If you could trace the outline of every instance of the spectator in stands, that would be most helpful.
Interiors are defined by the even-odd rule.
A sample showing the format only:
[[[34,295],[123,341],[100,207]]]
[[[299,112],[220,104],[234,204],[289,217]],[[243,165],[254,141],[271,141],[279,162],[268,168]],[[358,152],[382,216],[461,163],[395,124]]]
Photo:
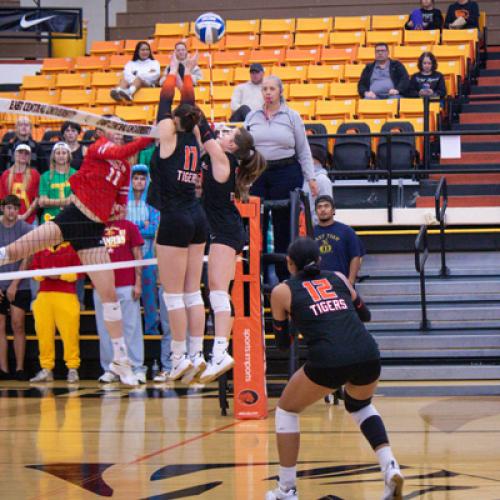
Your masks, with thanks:
[[[318,195],[313,197],[308,183],[304,181],[303,189],[309,196],[311,214],[314,224],[318,223],[317,216],[315,210],[315,201],[318,196],[325,195],[333,197],[333,192],[332,183],[329,177],[326,169],[327,159],[327,152],[324,146],[310,141],[310,146],[314,167],[314,173],[318,187]]]
[[[132,60],[128,62],[125,66],[122,80],[117,88],[111,90],[110,94],[113,99],[117,101],[132,101],[136,91],[142,87],[154,87],[158,82],[160,75],[160,66],[158,61],[154,59],[149,43],[145,41],[139,41],[136,46]]]
[[[71,153],[71,166],[75,171],[79,170],[84,157],[87,151],[87,147],[80,144],[78,138],[81,133],[81,126],[77,123],[66,121],[61,127],[61,136],[63,141],[69,146]]]
[[[36,210],[38,206],[38,196],[40,176],[37,170],[30,166],[32,152],[30,146],[25,143],[19,143],[14,152],[14,165],[4,172],[0,178],[0,199],[4,198],[9,194],[14,194],[21,200],[20,215],[20,220],[25,220],[30,224],[34,224],[36,217]]]
[[[434,0],[421,0],[421,4],[420,8],[416,9],[410,14],[408,22],[405,25],[405,29],[410,30],[427,30],[442,29],[443,23],[443,17],[440,9],[435,8]]]
[[[132,177],[129,192],[129,197],[127,207],[127,219],[134,223],[139,229],[140,233],[144,240],[144,243],[142,252],[145,259],[154,258],[154,241],[159,222],[159,212],[150,205],[145,202],[150,181],[149,170],[148,165],[136,164],[131,169]],[[141,298],[144,312],[144,326],[145,334],[159,335],[158,297],[157,278],[157,266],[147,266],[142,268],[142,294]]]
[[[438,64],[434,55],[430,52],[423,52],[418,60],[418,67],[419,71],[411,76],[408,94],[409,97],[425,97],[423,96],[444,98],[446,95],[446,87],[443,75],[437,71]]]
[[[30,310],[31,296],[29,279],[0,280],[0,379],[10,379],[8,365],[8,344],[6,334],[6,326],[7,316],[10,312],[11,326],[14,338],[14,348],[16,363],[15,379],[24,381],[29,379],[24,369],[25,347],[25,314]],[[21,201],[17,196],[9,194],[2,201],[3,214],[0,218],[0,245],[7,245],[32,230],[32,227],[19,217]],[[0,266],[1,273],[23,270],[27,270],[31,259],[27,258],[13,263]]]
[[[298,187],[302,187],[304,180],[309,184],[312,193],[315,197],[318,190],[311,153],[307,140],[304,124],[299,114],[286,105],[283,95],[283,84],[277,76],[268,76],[263,79],[262,90],[264,101],[263,107],[248,114],[245,120],[245,126],[253,136],[256,149],[263,155],[267,162],[267,170],[256,180],[251,189],[251,194],[259,196],[265,200],[280,200],[289,198],[289,193]],[[290,242],[290,213],[288,209],[273,210],[274,243],[276,252],[285,253]],[[277,274],[281,281],[288,276],[286,266],[282,264],[277,266]],[[264,224],[264,236],[267,231],[267,224]]]
[[[250,75],[250,80],[247,82],[236,86],[233,93],[230,104],[232,113],[230,120],[232,122],[240,122],[244,121],[247,114],[251,111],[261,109],[264,103],[262,92],[262,83],[264,76],[264,69],[262,65],[258,63],[252,63],[249,69]]]
[[[116,293],[121,306],[124,319],[123,326],[123,332],[125,341],[134,372],[140,383],[146,383],[146,368],[144,364],[144,349],[142,323],[140,307],[140,297],[142,292],[141,267],[131,267],[133,268],[118,269],[114,271],[115,279]],[[142,248],[144,241],[136,225],[126,219],[126,206],[116,205],[114,217],[106,225],[104,236],[104,241],[112,262],[120,262],[142,259]],[[118,377],[108,369],[113,357],[113,349],[110,337],[104,323],[102,302],[94,288],[94,300],[97,328],[100,339],[100,361],[104,374],[99,378],[100,382],[106,383],[118,381]]]
[[[360,244],[360,241],[355,232],[350,226],[334,220],[335,212],[335,206],[333,198],[327,195],[323,195],[316,198],[316,211],[319,223],[314,228],[314,238],[319,244],[321,256],[320,266],[322,270],[338,271],[347,276],[351,284],[354,286],[360,267],[361,258],[363,254]]]
[[[56,216],[64,207],[70,204],[71,188],[69,182],[69,178],[77,171],[70,167],[72,155],[69,145],[64,142],[57,142],[53,148],[50,157],[50,166],[48,171],[42,174],[40,178],[39,193],[39,206],[44,209],[42,215],[42,221],[50,220]]]
[[[480,12],[477,2],[470,0],[458,0],[448,7],[444,25],[448,29],[460,29],[479,28],[479,22]]]
[[[32,129],[32,124],[28,117],[21,117],[16,121],[15,130],[15,136],[4,145],[0,157],[0,172],[4,171],[14,163],[14,152],[19,144],[25,144],[29,146],[31,151],[31,162],[34,167],[39,167],[39,153],[40,153],[38,145],[33,139],[31,135]]]
[[[406,94],[409,83],[409,77],[405,67],[400,61],[390,59],[388,45],[385,43],[380,43],[375,46],[375,62],[366,65],[361,75],[358,85],[358,91],[360,96],[368,99],[378,99],[397,98]]]
[[[76,282],[79,276],[75,273],[66,273],[61,275],[45,276],[38,276],[33,278],[40,283],[40,290],[33,304],[33,314],[39,347],[39,359],[41,370],[29,381],[34,382],[49,382],[54,380],[53,371],[55,364],[55,339],[56,327],[59,332],[63,342],[65,363],[68,370],[67,379],[68,383],[74,383],[79,381],[78,369],[80,365],[79,332],[80,322],[80,306],[76,291]],[[56,267],[77,266],[81,264],[78,255],[70,244],[65,242],[55,247],[50,247],[35,254],[31,265],[31,269],[47,269]]]
[[[179,90],[182,89],[184,73],[185,69],[184,65],[188,57],[188,52],[186,43],[183,41],[178,41],[175,46],[174,53],[176,58],[179,63],[177,76],[176,81],[176,85]],[[194,86],[196,86],[202,77],[202,72],[198,65],[195,65],[191,70],[191,75],[192,81]],[[164,74],[160,80],[159,84],[162,86],[164,81],[170,70],[170,66],[168,64],[165,69]]]

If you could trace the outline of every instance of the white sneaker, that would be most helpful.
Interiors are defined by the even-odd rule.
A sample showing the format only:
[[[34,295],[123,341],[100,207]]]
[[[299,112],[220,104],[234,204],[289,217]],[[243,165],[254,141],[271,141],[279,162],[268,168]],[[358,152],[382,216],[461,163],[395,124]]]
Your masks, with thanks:
[[[159,372],[153,379],[154,382],[165,382],[169,381],[169,371],[165,370],[163,370]]]
[[[134,372],[139,384],[146,384],[146,373],[143,371]]]
[[[295,487],[285,492],[278,485],[278,488],[268,491],[265,496],[265,500],[278,500],[282,499],[293,500],[298,500],[298,495]]]
[[[118,102],[122,101],[123,99],[123,98],[120,92],[120,88],[115,88],[111,90],[110,93],[111,98]]]
[[[191,360],[185,354],[178,358],[172,354],[170,358],[172,362],[172,367],[169,373],[169,380],[177,380],[189,371],[193,367]]]
[[[79,381],[79,377],[78,370],[76,369],[69,369],[68,371],[67,378],[67,382],[70,383],[75,383]]]
[[[190,384],[190,383],[195,381],[198,375],[204,371],[207,365],[202,352],[200,352],[195,355],[190,357],[192,365],[191,369],[186,372],[182,378],[182,382],[186,384]]]
[[[41,369],[34,377],[30,379],[30,382],[51,382],[54,380],[53,373],[51,370],[45,369]]]
[[[389,465],[386,469],[384,473],[385,485],[384,492],[382,500],[402,500],[403,497],[402,492],[403,488],[404,478],[397,463],[393,459]]]
[[[110,371],[107,371],[97,379],[101,383],[105,383],[105,384],[109,383],[118,382],[119,381],[119,377]]]
[[[223,356],[219,358],[212,357],[212,358],[209,362],[207,367],[200,377],[200,383],[205,384],[209,383],[218,378],[223,374],[231,369],[234,365],[234,359],[225,350]]]
[[[118,361],[113,361],[110,363],[109,370],[115,374],[119,376],[121,382],[125,385],[135,386],[139,384],[138,380],[132,369],[132,368],[128,359],[124,360]]]

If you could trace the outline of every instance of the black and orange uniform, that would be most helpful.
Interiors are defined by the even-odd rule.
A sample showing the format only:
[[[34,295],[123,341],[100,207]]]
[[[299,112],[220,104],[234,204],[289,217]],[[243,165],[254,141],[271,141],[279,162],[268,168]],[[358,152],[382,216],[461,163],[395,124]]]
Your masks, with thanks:
[[[167,158],[161,158],[159,146],[155,149],[151,162],[151,181],[148,192],[147,203],[160,211],[160,221],[157,238],[157,244],[179,247],[186,247],[191,244],[197,244],[204,243],[207,238],[207,219],[200,202],[196,196],[196,187],[200,174],[200,152],[196,136],[191,132],[176,132],[176,147],[173,153]],[[175,75],[169,75],[163,85],[160,103],[159,118],[164,119],[170,117],[171,98],[175,89]],[[183,98],[180,102],[186,102],[185,92],[186,80],[183,89]],[[167,94],[167,106],[165,107],[165,94]]]
[[[343,281],[334,273],[322,270],[315,278],[305,278],[302,272],[285,282],[291,291],[291,306],[290,315],[297,329],[303,336],[308,348],[308,358],[304,368],[306,374],[314,383],[336,389],[348,381],[356,385],[366,385],[378,379],[380,372],[380,354],[377,344],[360,319],[355,309],[349,290]]]
[[[203,181],[203,203],[209,223],[210,241],[212,243],[222,244],[233,248],[237,254],[241,252],[247,240],[246,234],[240,214],[234,202],[235,196],[236,177],[238,166],[238,162],[235,156],[226,152],[230,166],[230,175],[226,182],[220,183],[214,178],[213,174],[211,161],[209,155],[204,155],[201,162]]]

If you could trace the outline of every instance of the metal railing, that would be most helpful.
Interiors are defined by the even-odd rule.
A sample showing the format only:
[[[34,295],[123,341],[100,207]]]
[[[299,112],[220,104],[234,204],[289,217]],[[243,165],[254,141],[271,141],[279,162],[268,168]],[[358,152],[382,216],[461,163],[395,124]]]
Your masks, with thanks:
[[[446,265],[445,231],[445,215],[448,204],[448,199],[447,182],[445,177],[441,177],[435,193],[435,213],[436,219],[439,223],[440,227],[440,242],[441,264],[439,275],[443,277],[448,276],[450,272]]]
[[[425,264],[429,254],[427,229],[426,225],[422,225],[415,241],[415,266],[416,270],[419,274],[420,282],[421,308],[421,320],[420,329],[426,331],[430,329],[430,324],[427,317],[426,295],[425,284]]]

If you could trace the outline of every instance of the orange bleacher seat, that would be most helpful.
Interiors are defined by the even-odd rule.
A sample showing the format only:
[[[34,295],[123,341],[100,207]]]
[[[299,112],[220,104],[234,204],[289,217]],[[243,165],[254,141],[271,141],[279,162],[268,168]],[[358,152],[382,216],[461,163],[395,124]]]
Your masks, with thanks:
[[[258,35],[252,34],[229,34],[224,37],[225,43],[225,49],[228,50],[253,49],[259,47],[259,39]]]
[[[330,82],[339,81],[343,78],[344,72],[344,66],[337,64],[335,65],[309,65],[307,68],[307,75],[306,77],[309,82]]]
[[[226,20],[226,34],[258,34],[260,29],[260,19],[252,19],[248,20]]]
[[[235,50],[233,51],[220,51],[214,52],[212,58],[212,62],[213,66],[217,67],[228,66],[235,66],[246,65],[248,62],[250,51],[248,50]]]
[[[92,114],[101,116],[105,114],[114,114],[115,110],[115,106],[113,105],[109,105],[111,106],[96,106],[92,107],[86,106],[79,106],[78,109],[83,112],[90,113]]]
[[[263,49],[257,50],[255,49],[251,51],[247,64],[258,63],[265,65],[284,64],[286,52],[285,49],[279,49]]]
[[[422,98],[401,98],[399,101],[399,111],[398,113],[401,119],[423,117],[424,113],[424,103]],[[440,102],[430,102],[430,130],[436,130],[437,116],[440,111]]]
[[[364,70],[364,66],[363,65],[355,64],[347,64],[344,68],[344,81],[347,82],[358,83],[362,72]]]
[[[115,54],[123,52],[124,44],[124,40],[118,40],[114,41],[93,41],[91,47],[90,53],[93,55],[111,54]]]
[[[166,37],[156,39],[156,52],[163,53],[167,52],[171,55],[175,48],[175,46],[181,39],[174,37],[170,38]],[[191,49],[190,43],[190,39],[182,39],[189,51],[190,47]]]
[[[431,47],[423,45],[425,46],[394,46],[393,58],[403,63],[406,62],[417,62],[420,55],[424,52],[429,51]]]
[[[58,100],[59,92],[54,90],[26,90],[24,92],[23,99],[29,101],[44,103],[49,104],[57,104]]]
[[[404,30],[404,41],[405,45],[430,45],[439,44],[440,36],[440,30]]]
[[[262,34],[260,38],[260,46],[262,49],[271,48],[286,48],[291,46],[293,42],[293,35],[289,33],[282,33],[276,34],[272,33],[270,34]]]
[[[468,46],[464,45],[456,46],[438,45],[434,45],[431,50],[431,51],[435,56],[438,62],[438,67],[442,62],[447,61],[460,61],[460,74],[463,79],[465,77],[466,65],[466,61],[468,57]]]
[[[115,108],[115,113],[121,120],[129,122],[142,123],[148,123],[152,121],[154,117],[155,106],[150,105],[138,106],[123,106],[117,105]]]
[[[292,109],[296,111],[304,119],[311,119],[315,112],[315,102],[310,100],[306,101],[290,101],[286,104]]]
[[[293,33],[295,30],[295,26],[296,20],[291,18],[287,19],[261,19],[260,32],[261,34],[270,33]]]
[[[289,89],[289,99],[296,100],[304,100],[323,99],[327,97],[328,91],[328,84],[324,83],[311,83],[307,84],[301,83],[291,83]]]
[[[403,64],[405,67],[410,77],[415,73],[419,71],[418,66],[416,61],[414,62],[404,62]]]
[[[95,97],[94,101],[96,105],[102,105],[100,106],[107,105],[112,106],[116,105],[116,101],[110,97],[110,89],[108,88],[97,88],[95,93]]]
[[[60,93],[58,101],[60,105],[65,106],[73,107],[78,106],[91,106],[94,102],[94,96],[95,90],[93,89],[82,90],[76,89],[62,89]]]
[[[334,119],[349,120],[354,117],[356,110],[356,100],[352,99],[345,100],[316,101],[316,112],[315,114],[317,119],[327,119],[331,120]]]
[[[69,58],[47,58],[43,60],[42,67],[42,73],[63,72],[68,72],[73,69],[74,59],[67,57]]]
[[[82,89],[90,87],[91,83],[91,73],[59,73],[56,78],[56,88],[62,89],[63,88],[78,88]]]
[[[485,11],[480,11],[479,22],[479,29],[482,33],[487,24],[487,15]]]
[[[370,16],[336,16],[334,19],[334,31],[365,31],[370,29]]]
[[[209,71],[204,72],[202,77],[199,81],[199,85],[208,85],[211,80],[213,84],[230,84],[233,82],[234,68],[214,68],[211,75]]]
[[[234,87],[232,86],[226,85],[224,86],[214,86],[213,89],[213,93],[212,97],[214,102],[226,102],[226,103],[231,101],[231,98],[234,91]]]
[[[344,100],[350,98],[355,100],[359,98],[357,83],[330,83],[329,95],[330,99],[337,99]]]
[[[119,55],[114,54],[116,55],[111,55],[109,59],[108,66],[110,70],[123,70],[124,66],[130,61],[132,60],[132,59],[131,55],[127,54]]]
[[[372,17],[371,30],[393,30],[404,29],[404,26],[408,20],[408,15],[373,15]]]
[[[198,53],[198,63],[199,67],[208,69],[211,57],[213,62],[213,52],[207,51],[203,51]],[[168,58],[170,57],[166,55],[164,55]]]
[[[156,40],[150,40],[152,39],[145,40],[133,39],[129,39],[124,41],[123,53],[132,55],[139,41],[147,41],[150,45],[153,52],[156,52],[157,49]]]
[[[336,134],[340,125],[344,123],[344,119],[333,119],[329,120],[325,119],[316,119],[314,123],[319,123],[325,126],[327,134]],[[331,154],[333,151],[333,146],[335,139],[330,137],[328,140],[328,150]]]
[[[372,118],[393,118],[397,115],[398,109],[398,99],[382,99],[378,100],[360,99],[357,106],[357,115],[359,119]]]
[[[155,27],[154,38],[166,37],[173,37],[182,38],[187,36],[190,28],[189,23],[185,22],[179,23],[157,23]]]
[[[101,71],[109,67],[109,62],[107,56],[79,56],[75,58],[74,70],[82,72],[91,71]]]
[[[121,76],[121,72],[94,72],[91,76],[91,86],[96,88],[99,87],[116,87],[120,80]]]
[[[369,47],[359,47],[357,51],[356,58],[359,64],[367,64],[375,61],[375,50],[373,46]],[[391,46],[389,46],[389,50],[391,50]]]
[[[457,77],[461,75],[461,63],[459,59],[454,61],[441,61],[438,66],[438,70],[442,73],[445,80],[448,95],[455,96],[457,95]]]
[[[195,94],[196,102],[199,103],[205,103],[210,102],[210,89],[209,85],[200,85],[195,87]]]
[[[402,30],[388,30],[384,31],[368,31],[366,34],[366,46],[372,46],[376,45],[380,43],[385,43],[389,45],[402,45],[403,34]]]
[[[331,63],[343,64],[350,63],[357,58],[357,53],[359,49],[356,47],[346,47],[342,48],[321,48],[321,60],[322,64],[333,64]]]
[[[204,113],[207,118],[211,120],[212,116],[212,109],[213,111],[213,116],[214,120],[221,121],[227,121],[231,113],[230,109],[230,105],[227,103],[218,103],[213,106],[206,104],[200,104],[199,107]]]
[[[470,41],[474,43],[478,41],[479,35],[478,29],[474,28],[475,29],[442,29],[442,44],[456,44],[468,42]]]
[[[273,66],[269,73],[281,79],[285,83],[298,83],[302,82],[306,79],[307,71],[307,65],[302,66]]]
[[[364,45],[366,40],[366,31],[357,31],[353,32],[349,31],[338,31],[330,33],[329,38],[329,43],[331,47],[337,48],[340,46],[351,46],[349,47]]]
[[[159,102],[160,92],[160,88],[143,87],[134,94],[134,98],[133,103],[136,104],[156,104]]]
[[[233,80],[234,84],[244,83],[245,82],[249,81],[250,78],[249,69],[248,67],[235,67],[234,70]],[[268,74],[268,71],[266,71],[266,74]]]
[[[44,75],[28,75],[23,77],[22,84],[22,90],[41,89],[51,89],[55,87],[56,74],[46,74]]]
[[[290,49],[290,48],[286,50],[285,60],[286,64],[315,64],[319,62],[320,56],[320,50],[314,49]]]
[[[163,71],[164,70],[166,66],[170,65],[171,53],[168,54],[155,54],[155,60],[159,61],[160,67]]]
[[[295,29],[296,33],[305,31],[316,32],[329,32],[332,28],[332,17],[323,17],[319,18],[296,18],[296,24]]]
[[[190,51],[200,51],[211,52],[219,50],[224,50],[225,46],[225,41],[226,37],[224,37],[216,43],[208,45],[200,41],[196,36],[192,35],[190,39]]]
[[[295,34],[294,46],[297,48],[316,48],[323,47],[328,44],[328,34],[324,32],[299,32]]]

